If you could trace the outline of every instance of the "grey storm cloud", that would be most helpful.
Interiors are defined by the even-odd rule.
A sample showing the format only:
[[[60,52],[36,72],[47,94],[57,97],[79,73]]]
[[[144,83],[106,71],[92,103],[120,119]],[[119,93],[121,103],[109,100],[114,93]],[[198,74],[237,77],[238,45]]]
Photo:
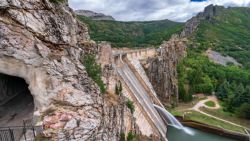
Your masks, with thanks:
[[[210,0],[199,2],[192,2],[189,0],[69,0],[70,7],[76,10],[82,9],[87,10],[103,13],[107,15],[112,15],[116,19],[122,21],[141,21],[154,20],[169,19],[174,21],[178,21],[182,22],[185,21],[204,9],[204,7],[210,4],[214,4],[228,6],[250,6],[250,0]]]

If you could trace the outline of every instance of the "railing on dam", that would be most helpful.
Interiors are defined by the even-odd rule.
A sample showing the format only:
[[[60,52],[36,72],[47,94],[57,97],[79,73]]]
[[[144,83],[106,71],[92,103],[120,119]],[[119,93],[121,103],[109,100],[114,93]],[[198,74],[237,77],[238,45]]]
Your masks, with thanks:
[[[113,51],[113,56],[116,60],[117,59],[120,57],[124,57],[122,58],[127,57],[128,59],[132,59],[134,58],[139,60],[146,59],[150,57],[154,57],[157,53],[157,50],[154,48],[148,48],[144,49],[140,49],[126,50],[117,50]]]

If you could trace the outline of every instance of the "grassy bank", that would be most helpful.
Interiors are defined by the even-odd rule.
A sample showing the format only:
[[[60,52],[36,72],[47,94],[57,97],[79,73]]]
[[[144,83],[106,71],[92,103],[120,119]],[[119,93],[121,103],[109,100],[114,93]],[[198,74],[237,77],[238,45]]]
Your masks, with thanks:
[[[208,101],[204,103],[206,104],[205,105],[209,107],[215,107],[215,103],[212,101]]]
[[[250,129],[250,121],[242,118],[239,118],[234,114],[227,112],[223,111],[222,109],[214,110],[209,109],[205,108],[201,108],[201,110],[211,115],[215,116],[219,118],[225,119],[226,120],[240,125],[246,127]]]
[[[206,124],[217,127],[222,128],[229,131],[237,132],[241,133],[245,133],[243,129],[240,127],[229,124],[220,120],[215,119],[211,117],[209,117],[198,112],[189,110],[183,111],[170,110],[171,113],[176,116],[183,116],[184,112],[185,114],[184,119],[186,120],[190,120],[195,121]]]

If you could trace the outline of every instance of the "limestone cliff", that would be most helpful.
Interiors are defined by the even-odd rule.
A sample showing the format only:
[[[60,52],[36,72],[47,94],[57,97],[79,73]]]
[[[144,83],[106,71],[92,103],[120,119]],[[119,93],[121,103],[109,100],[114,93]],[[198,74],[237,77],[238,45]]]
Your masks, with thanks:
[[[163,103],[164,104],[169,103],[172,97],[178,99],[178,81],[177,66],[178,62],[186,53],[186,39],[184,38],[180,38],[177,36],[173,36],[169,41],[165,41],[160,47],[158,50],[158,56],[154,58],[150,58],[147,60],[148,61],[143,63],[146,70],[148,76],[159,98]]]
[[[195,16],[191,18],[191,19],[187,21],[183,30],[180,35],[180,37],[188,37],[195,31],[196,31],[199,25],[202,20],[211,20],[212,17],[218,14],[221,10],[221,9],[225,9],[224,8],[223,6],[218,6],[210,5],[206,7],[205,7],[204,11],[199,13]]]
[[[67,1],[57,0],[0,0],[0,73],[23,78],[29,86],[29,89],[34,99],[35,108],[34,117],[34,124],[43,126],[43,135],[47,137],[51,140],[72,140],[81,141],[85,140],[116,141],[120,139],[121,133],[125,133],[135,128],[130,110],[125,106],[121,98],[117,98],[118,104],[114,105],[111,101],[101,94],[99,89],[92,79],[88,77],[85,68],[81,62],[81,56],[87,53],[97,54],[97,45],[89,39],[87,27],[76,20],[72,10],[67,5]]]
[[[224,7],[219,6],[209,5],[204,10],[204,11],[199,13],[195,16],[186,22],[186,23],[182,32],[177,36],[173,36],[169,41],[165,42],[160,46],[159,51],[158,57],[154,58],[150,58],[146,63],[144,62],[145,69],[147,70],[148,76],[150,80],[153,85],[156,92],[163,102],[164,103],[169,103],[170,97],[171,95],[178,99],[178,81],[177,66],[178,62],[186,53],[187,40],[192,34],[192,33],[196,31],[199,25],[202,20],[211,20],[211,18],[220,12]]]

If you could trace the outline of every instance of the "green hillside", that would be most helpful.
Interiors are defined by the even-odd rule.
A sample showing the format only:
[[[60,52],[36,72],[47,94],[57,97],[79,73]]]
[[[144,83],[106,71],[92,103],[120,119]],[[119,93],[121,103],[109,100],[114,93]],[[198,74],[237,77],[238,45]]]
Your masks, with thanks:
[[[250,69],[250,8],[229,8],[225,9],[221,9],[217,16],[213,17],[210,21],[204,21],[199,25],[198,30],[193,36],[193,40],[199,48],[206,49],[210,47],[219,52],[223,54],[228,55],[233,57],[245,67]]]
[[[161,41],[168,40],[171,36],[172,34],[177,33],[181,31],[184,24],[182,23],[173,22],[168,20],[157,21],[139,22],[130,22],[108,21],[94,21],[86,17],[80,16],[77,17],[82,21],[87,24],[90,30],[90,35],[93,40],[98,41],[109,41],[111,42],[113,47],[141,47],[154,46],[158,46],[163,42]]]
[[[250,8],[222,8],[214,17],[201,21],[197,31],[193,33],[189,39],[190,42],[188,50],[188,56],[181,61],[178,66],[179,80],[179,92],[181,100],[186,101],[192,100],[192,95],[198,93],[204,93],[210,95],[213,91],[221,101],[225,111],[230,112],[240,117],[250,119]],[[232,65],[224,66],[216,64],[209,60],[203,53],[209,48],[218,51],[224,55],[228,55],[233,57],[244,66],[241,67]]]

